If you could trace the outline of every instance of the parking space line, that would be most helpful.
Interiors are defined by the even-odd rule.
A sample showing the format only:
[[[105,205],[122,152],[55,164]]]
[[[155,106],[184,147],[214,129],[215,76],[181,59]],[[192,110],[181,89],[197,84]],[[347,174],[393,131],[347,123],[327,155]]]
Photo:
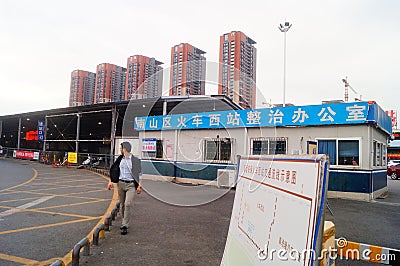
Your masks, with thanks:
[[[25,198],[24,198],[13,200],[0,201],[0,203],[6,202],[4,203],[11,202],[23,201],[25,200],[41,198],[44,195],[58,197],[62,197],[78,199],[95,200],[106,200],[102,198],[98,198],[79,196],[70,196],[66,194],[59,195],[55,194],[43,193],[26,193],[29,194],[36,194],[41,195],[37,197]]]
[[[26,209],[36,205],[40,204],[53,198],[54,198],[54,196],[50,196],[48,197],[43,197],[33,201],[17,207],[13,207],[6,211],[0,213],[0,219],[1,221],[3,217],[11,215],[17,212],[20,212]],[[8,207],[2,206],[0,206],[2,208],[6,208]]]
[[[62,188],[67,188],[82,187],[86,187],[89,185],[87,184],[73,185],[69,185],[57,183],[34,183],[36,184],[31,184],[31,186],[39,187],[42,186],[48,186],[50,185]],[[90,183],[91,186],[95,184],[96,185],[102,185],[105,183],[103,182],[101,183]]]
[[[109,201],[109,199],[98,199],[100,200],[95,200],[83,202],[67,204],[62,205],[52,206],[47,207],[37,208],[37,210],[45,210],[54,208],[58,208],[65,207],[81,205],[88,204],[96,203],[98,202]]]
[[[13,189],[28,184],[36,179],[38,175],[38,171],[36,169],[32,168],[34,172],[34,174],[32,178],[25,182],[14,186],[9,188],[7,188],[0,190],[0,193],[4,191],[12,190]]]
[[[93,233],[96,227],[102,223],[104,223],[104,221],[106,217],[111,211],[112,209],[115,205],[118,199],[118,191],[116,187],[114,187],[113,191],[113,195],[112,199],[108,208],[104,214],[102,218],[93,228],[88,234],[87,237],[91,242],[93,238]],[[72,261],[72,250],[64,256],[62,260],[66,265],[69,265]],[[99,176],[105,179],[107,179],[108,178],[100,174],[96,173]]]
[[[41,198],[41,196],[36,196],[38,197],[23,198],[19,199],[7,200],[0,201],[0,204],[5,203],[16,202],[20,201],[29,200]]]
[[[102,218],[100,217],[96,217],[92,218],[82,219],[76,220],[63,222],[51,224],[36,226],[24,228],[17,229],[6,231],[2,231],[1,230],[0,235],[2,235],[21,232],[25,231],[29,231],[41,229],[46,228],[59,226],[66,225],[70,224],[83,222],[95,220]]]
[[[22,191],[16,190],[9,190],[11,191],[4,192],[0,192],[0,196],[3,195],[8,195],[20,193]]]
[[[60,188],[71,188],[90,187],[95,187],[104,186],[105,183],[103,182],[101,183],[85,183],[77,185],[72,185],[57,183],[46,183],[32,184],[29,186],[35,187],[48,186],[52,186]],[[34,189],[36,191],[40,191],[43,189],[31,188]],[[19,191],[24,191],[22,190],[18,190]],[[14,190],[14,191],[18,191],[16,190]],[[46,189],[48,188],[43,188]],[[27,188],[29,188],[28,186]]]
[[[41,174],[40,177],[41,180],[68,180],[80,178],[87,179],[91,179],[95,177],[92,175],[85,176],[79,175],[68,175],[60,176],[60,178],[56,178],[58,177],[58,175],[56,176],[46,177]]]
[[[47,178],[56,178],[58,176],[62,178],[63,177],[80,177],[83,175],[81,174],[65,173],[55,173],[57,172],[50,173],[42,172],[41,175],[42,177]]]
[[[70,179],[75,177],[87,179],[94,178],[95,176],[90,173],[91,174],[86,176],[78,175],[74,175],[70,174],[62,175],[46,176],[44,176],[41,172],[40,178],[43,180],[53,180],[55,179],[59,180],[58,176],[63,180],[65,180]]]
[[[73,196],[69,197],[65,196],[61,196],[53,195],[55,198],[58,197],[74,198],[81,199],[85,199],[92,200],[93,202],[106,201],[110,199],[89,198],[91,197],[75,197]],[[38,196],[36,197],[26,198],[10,200],[6,200],[0,201],[0,204],[12,202],[24,201],[27,200],[38,199],[42,197],[43,196]],[[73,202],[70,206],[74,205],[74,203]],[[7,208],[11,208],[10,206]],[[81,204],[80,202],[79,204]],[[60,206],[62,206],[61,204]],[[39,209],[41,209],[40,207]]]
[[[98,198],[84,197],[76,196],[72,196],[74,195],[86,193],[103,192],[108,190],[105,187],[104,189],[100,189],[88,191],[76,192],[67,194],[63,194],[45,193],[29,191],[16,191],[20,193],[22,192],[28,194],[40,195],[55,196],[77,198],[97,199],[100,199]]]
[[[28,265],[38,264],[40,262],[35,260],[23,258],[10,255],[0,253],[0,259],[8,261],[16,262],[21,264]]]
[[[113,189],[113,196],[106,212],[101,216],[89,216],[59,212],[54,212],[50,209],[61,208],[60,211],[66,211],[62,208],[66,207],[110,201],[110,198],[97,198],[99,192],[103,192],[100,196],[106,197],[110,195],[104,193],[107,192],[104,180],[99,180],[98,176],[108,180],[105,176],[95,173],[87,172],[91,175],[84,179],[72,178],[75,177],[82,177],[82,175],[61,174],[56,171],[48,173],[39,173],[36,169],[32,168],[35,174],[30,180],[12,187],[0,190],[0,197],[3,195],[19,194],[25,198],[0,201],[0,208],[4,208],[9,211],[2,212],[8,215],[17,212],[26,212],[39,213],[77,218],[73,220],[35,226],[4,231],[0,231],[0,236],[3,235],[23,232],[67,225],[77,223],[94,221],[98,220],[97,224],[86,237],[91,238],[94,230],[100,223],[104,223],[105,218],[114,206],[117,200],[117,189]],[[0,259],[14,262],[26,265],[47,265],[60,258],[55,258],[44,261],[36,261],[32,259],[27,259],[5,254],[0,254]],[[35,208],[30,207],[37,205],[45,201],[57,197],[76,199],[82,202]],[[69,188],[76,188],[77,192],[61,194],[56,194],[54,190],[64,188],[68,191]],[[6,203],[19,202],[25,203],[19,207],[1,206]],[[72,250],[61,259],[65,262],[71,262]],[[82,194],[86,195],[92,192],[96,197],[91,197],[79,196]],[[78,191],[85,187],[89,191]],[[30,200],[34,201],[26,203],[25,202]]]
[[[63,187],[46,187],[48,188],[36,189],[35,188],[35,192],[40,191],[38,192],[53,190],[61,189]],[[87,188],[89,187],[90,189],[90,186],[75,186],[73,187],[69,187],[72,188]],[[27,190],[19,190],[17,191],[21,192],[31,191],[31,189]],[[96,188],[98,187],[93,187]],[[49,185],[51,185],[50,183]]]
[[[96,218],[101,218],[101,216],[88,216],[76,214],[63,213],[59,212],[54,212],[36,209],[29,209],[21,208],[23,209],[17,208],[12,208],[8,211],[3,212],[4,214],[4,216],[3,217],[1,212],[0,215],[0,219],[5,216],[11,215],[17,212],[27,212],[42,213],[47,214],[64,216],[71,217],[81,218],[85,219]],[[5,206],[0,206],[0,208],[8,208]]]
[[[61,260],[62,262],[62,258],[58,257],[54,258],[52,258],[47,260],[38,262],[38,265],[43,266],[41,265],[45,266],[49,265],[53,263],[57,260]]]
[[[55,184],[59,184],[76,183],[86,183],[91,182],[89,183],[93,182],[98,183],[100,184],[105,182],[99,182],[99,179],[90,179],[78,180],[70,179],[72,180],[67,179],[69,180],[64,180],[56,182],[52,182]],[[43,181],[42,179],[41,181]]]

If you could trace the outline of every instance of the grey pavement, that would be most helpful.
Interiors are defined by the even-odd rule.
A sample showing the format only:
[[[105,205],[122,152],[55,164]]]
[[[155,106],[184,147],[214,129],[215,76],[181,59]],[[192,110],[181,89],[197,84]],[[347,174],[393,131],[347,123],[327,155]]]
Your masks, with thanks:
[[[34,172],[30,166],[30,163],[25,162],[8,160],[0,157],[0,190],[15,186],[21,183],[28,181],[34,174]]]
[[[63,168],[55,168],[35,162],[21,160],[1,159],[0,164],[0,176],[1,180],[0,199],[0,265],[24,265],[28,264],[43,265],[47,262],[53,262],[58,258],[63,258],[74,246],[78,242],[90,232],[101,219],[106,212],[111,203],[113,192],[106,190],[107,180],[96,174],[89,171]]]
[[[118,217],[110,232],[106,233],[105,239],[100,240],[100,246],[92,248],[91,255],[81,259],[84,265],[219,265],[221,260],[229,225],[235,190],[227,191],[220,191],[216,188],[205,186],[201,187],[205,192],[205,199],[215,199],[206,204],[195,207],[182,207],[171,204],[165,198],[169,197],[169,201],[182,202],[182,196],[191,197],[187,192],[179,192],[179,187],[171,183],[144,180],[144,186],[150,193],[143,193],[135,199],[135,203],[132,229],[131,227],[127,236],[121,236],[119,228],[122,219]],[[400,242],[398,231],[400,227],[400,199],[400,180],[389,180],[389,196],[385,199],[370,203],[358,201],[337,199],[329,199],[329,203],[334,215],[326,211],[325,218],[334,222],[336,226],[336,238],[344,237],[349,241],[400,249]],[[368,262],[339,260],[335,264],[340,265],[377,265]],[[190,202],[197,199],[186,199]],[[157,197],[164,200],[158,201]]]
[[[209,187],[190,187],[156,181],[144,180],[143,184],[145,189],[152,192],[152,196],[145,192],[135,198],[133,221],[127,235],[121,236],[119,228],[122,218],[117,218],[110,231],[106,233],[105,239],[100,240],[100,247],[93,247],[89,257],[82,257],[83,265],[219,265],[224,249],[234,197],[234,191]],[[166,197],[166,191],[170,191],[170,199],[180,203],[184,202],[193,203],[193,197],[188,193],[188,189],[204,190],[202,198],[204,204],[191,207],[183,207],[161,201],[153,196],[158,196]],[[182,198],[186,196],[186,201]]]
[[[386,199],[379,199],[369,203],[359,201],[336,199],[329,199],[329,204],[333,211],[333,216],[327,211],[324,219],[334,221],[336,228],[336,238],[343,237],[350,241],[379,246],[396,249],[400,249],[400,236],[399,232],[400,226],[400,180],[393,180],[388,177],[388,185],[389,193]],[[356,261],[337,260],[336,265],[376,265],[376,263]]]
[[[219,265],[223,254],[234,199],[235,191],[206,186],[191,186],[157,181],[143,180],[145,192],[136,196],[132,224],[127,236],[120,235],[121,217],[117,218],[98,246],[92,246],[90,256],[81,256],[81,265]],[[11,207],[26,203],[19,200],[13,202],[11,196],[24,197],[25,193],[37,193],[37,188],[42,189],[43,197],[48,194],[57,196],[34,207],[48,210],[52,213],[29,212],[14,214],[0,223],[0,231],[10,231],[0,237],[0,253],[42,261],[49,258],[62,257],[81,239],[91,231],[97,220],[91,220],[78,227],[71,224],[58,227],[25,231],[12,231],[47,224],[55,224],[73,219],[70,215],[80,215],[98,217],[104,213],[112,197],[112,191],[105,191],[106,180],[100,178],[94,188],[84,186],[76,187],[65,184],[66,178],[77,180],[92,179],[95,175],[84,170],[68,169],[57,169],[31,162],[7,160],[9,172],[5,173],[4,160],[0,166],[1,190],[26,182],[33,176],[32,167],[39,171],[38,179],[23,186],[13,189],[14,194],[3,193],[3,205],[7,204]],[[325,219],[333,221],[336,226],[336,238],[343,237],[350,241],[400,249],[400,241],[398,231],[400,227],[400,180],[388,179],[389,193],[387,198],[377,200],[371,203],[338,199],[329,199],[329,203],[334,215],[326,211]],[[81,203],[76,195],[100,200],[95,208],[91,208]],[[58,178],[63,182],[58,189],[47,191],[50,187],[43,183]],[[337,265],[377,265],[368,262],[337,260]],[[21,265],[1,260],[0,265]],[[63,215],[67,219],[60,220]],[[65,194],[70,197],[61,197]]]

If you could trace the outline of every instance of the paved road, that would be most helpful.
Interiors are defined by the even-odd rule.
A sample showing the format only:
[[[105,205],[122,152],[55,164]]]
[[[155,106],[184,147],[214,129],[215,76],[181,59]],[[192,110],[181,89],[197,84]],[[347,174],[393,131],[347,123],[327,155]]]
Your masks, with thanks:
[[[56,169],[38,164],[24,161],[2,161],[0,200],[0,212],[3,216],[0,222],[0,265],[16,265],[34,263],[42,263],[67,254],[76,242],[88,234],[107,210],[114,192],[104,189],[106,181],[97,175],[84,170],[64,169]],[[144,185],[147,192],[136,197],[133,227],[126,236],[121,236],[119,230],[121,219],[117,219],[98,247],[92,247],[90,256],[80,258],[83,265],[219,265],[224,249],[235,191],[222,190],[212,187],[197,187],[179,186],[170,183],[145,180]],[[400,180],[389,180],[389,197],[372,203],[335,199],[328,200],[335,216],[326,213],[326,220],[333,220],[336,226],[336,237],[345,237],[350,241],[354,241],[400,249],[400,243],[397,232],[400,227]],[[336,265],[376,265],[376,264],[338,260]],[[4,176],[5,163],[9,165],[5,167],[14,169],[17,163],[19,170],[13,170]],[[10,215],[3,215],[16,207],[21,211]],[[38,170],[38,176],[33,178],[35,172],[31,168]],[[186,205],[197,205],[194,207],[181,207]],[[16,187],[19,183],[24,185]]]
[[[30,167],[30,163],[21,163],[21,161],[17,162],[5,159],[0,157],[0,190],[6,189],[22,183],[27,181],[35,175],[34,170]]]
[[[100,241],[100,247],[92,247],[91,256],[82,258],[82,264],[99,266],[122,265],[219,265],[224,249],[234,197],[234,191],[209,187],[182,187],[171,183],[143,180],[143,187],[151,192],[152,196],[148,193],[143,193],[135,199],[135,210],[132,225],[128,235],[122,236],[120,232],[121,218],[117,219],[110,232],[106,233],[105,239]],[[175,205],[175,203],[188,203],[180,205],[187,205],[195,202],[201,201],[206,204],[192,207],[183,207]],[[203,194],[200,198],[188,195],[190,190],[196,191],[203,190]],[[165,199],[172,200],[165,203]]]
[[[166,195],[171,194],[170,199],[181,198],[185,193],[177,193],[177,189],[171,191],[172,184],[145,180],[144,184],[155,198],[145,193],[136,198],[136,203],[134,217],[134,229],[125,236],[120,235],[119,227],[121,222],[119,217],[110,232],[106,233],[105,239],[100,241],[100,246],[92,249],[92,254],[88,257],[83,257],[82,262],[87,265],[220,265],[226,239],[234,196],[235,190],[224,193],[216,192],[214,188],[208,188],[207,198],[212,199],[215,195],[224,194],[224,196],[212,201],[208,204],[197,207],[180,207],[165,203],[156,199],[161,197],[165,202]],[[334,212],[333,216],[326,210],[326,219],[334,222],[336,226],[336,237],[344,237],[351,241],[400,249],[400,243],[398,231],[400,227],[400,201],[394,203],[400,196],[400,180],[394,181],[389,179],[389,198],[375,203],[336,199],[329,199],[330,206]],[[336,265],[377,265],[367,262],[338,260]]]
[[[57,168],[33,162],[7,159],[0,161],[2,189],[0,191],[0,265],[12,265],[31,264],[42,265],[48,262],[54,262],[56,258],[63,258],[68,261],[66,254],[70,252],[74,245],[84,237],[99,223],[110,206],[113,192],[105,189],[107,180],[94,173],[84,170]]]
[[[329,199],[329,203],[333,210],[335,216],[331,216],[328,212],[326,215],[326,220],[332,220],[336,226],[336,238],[343,237],[351,241],[380,246],[397,249],[400,249],[400,240],[399,236],[400,222],[400,180],[392,180],[388,177],[388,184],[389,194],[387,198],[377,200],[371,203],[347,200]],[[378,265],[370,262],[353,261],[337,260],[337,265]]]

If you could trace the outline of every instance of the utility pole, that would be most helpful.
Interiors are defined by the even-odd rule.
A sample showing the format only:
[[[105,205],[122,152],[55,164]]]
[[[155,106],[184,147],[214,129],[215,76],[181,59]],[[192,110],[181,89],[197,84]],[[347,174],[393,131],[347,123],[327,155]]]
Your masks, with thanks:
[[[284,33],[284,62],[283,87],[283,107],[285,107],[286,95],[286,34],[287,32],[291,27],[293,25],[288,22],[285,22],[284,25],[280,24],[278,28],[279,28],[280,31]]]

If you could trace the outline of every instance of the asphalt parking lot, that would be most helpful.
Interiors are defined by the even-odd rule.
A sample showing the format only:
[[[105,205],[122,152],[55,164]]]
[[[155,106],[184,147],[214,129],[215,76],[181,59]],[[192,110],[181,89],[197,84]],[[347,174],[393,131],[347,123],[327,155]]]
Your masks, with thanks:
[[[0,160],[0,167],[1,186],[0,193],[0,265],[45,265],[53,262],[57,259],[69,260],[69,253],[75,244],[89,233],[101,220],[111,205],[114,193],[105,189],[107,180],[97,174],[84,170],[61,168],[54,168],[50,166],[28,161]]]
[[[0,204],[0,265],[46,265],[58,259],[70,261],[70,251],[79,240],[88,235],[115,204],[116,192],[105,190],[106,179],[94,173],[84,170],[58,168],[25,161],[2,160],[0,164],[1,169]],[[224,249],[234,197],[235,191],[206,186],[189,186],[157,181],[143,180],[145,192],[136,197],[132,224],[127,236],[122,236],[119,229],[121,218],[117,217],[104,239],[100,239],[100,245],[91,247],[90,256],[81,256],[81,265],[219,265]],[[337,199],[329,199],[329,204],[333,212],[332,216],[327,210],[325,218],[334,222],[336,226],[336,238],[343,237],[350,241],[400,249],[400,241],[397,232],[400,227],[400,180],[388,179],[389,197],[369,203],[357,201]],[[335,265],[377,265],[371,263],[356,261],[337,260]]]
[[[164,182],[159,182],[144,180],[144,186],[151,193],[144,193],[135,199],[135,206],[133,228],[126,236],[120,235],[119,227],[121,222],[120,217],[98,247],[93,248],[91,256],[81,258],[86,265],[219,265],[221,260],[225,244],[235,192],[234,190],[221,192],[216,188],[206,188],[208,197],[210,201],[206,204],[195,207],[182,207],[171,203],[172,199],[176,201],[180,196],[182,201],[189,195],[185,192],[179,192],[180,187]],[[397,232],[400,227],[400,201],[396,202],[400,197],[400,180],[388,180],[389,188],[389,196],[385,199],[370,203],[366,202],[338,199],[329,199],[329,204],[333,212],[332,216],[327,209],[325,218],[336,223],[336,238],[343,237],[350,241],[392,248],[400,250],[400,241]],[[342,260],[338,259],[335,265],[377,265],[367,262]],[[221,198],[214,196],[222,194]],[[171,194],[167,201],[167,194]]]

